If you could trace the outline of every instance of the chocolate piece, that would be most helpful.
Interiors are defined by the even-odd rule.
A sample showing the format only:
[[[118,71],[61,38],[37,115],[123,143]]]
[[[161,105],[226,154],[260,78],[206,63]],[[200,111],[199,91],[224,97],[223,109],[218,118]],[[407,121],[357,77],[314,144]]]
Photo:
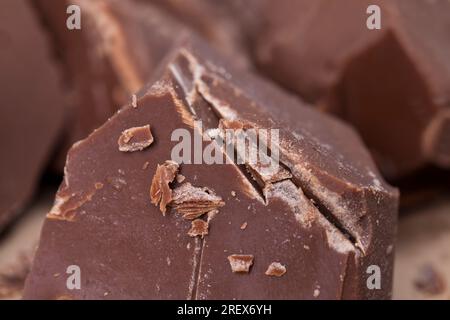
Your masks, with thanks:
[[[250,270],[250,268],[253,264],[254,256],[252,255],[235,254],[228,256],[228,259],[233,273],[248,273]]]
[[[24,287],[26,277],[30,271],[31,263],[31,257],[26,254],[21,254],[18,258],[16,263],[12,265],[6,270],[0,270],[0,299],[11,299],[15,298],[20,297]]]
[[[64,94],[60,82],[57,65],[51,56],[46,35],[27,0],[6,0],[0,2],[0,39],[1,43],[0,58],[0,142],[1,149],[0,164],[0,230],[24,209],[31,196],[45,166],[62,127]]]
[[[209,227],[208,222],[205,221],[200,219],[195,219],[197,220],[193,220],[191,224],[191,228],[188,232],[188,235],[192,237],[200,236],[202,238],[207,235],[208,235],[208,229]]]
[[[230,10],[231,3],[229,4],[225,1],[195,0],[185,0],[181,1],[175,0],[139,0],[140,2],[152,4],[167,13],[174,16],[178,20],[187,25],[197,32],[222,53],[232,59],[235,64],[244,67],[250,67],[251,64],[248,49],[245,43],[246,40],[239,25],[236,23],[235,12]]]
[[[149,125],[145,125],[147,126],[137,127],[131,128],[123,131],[118,140],[119,150],[124,152],[128,152],[141,151],[146,148],[150,146],[153,142],[153,137]]]
[[[183,218],[191,220],[199,217],[206,213],[214,210],[225,205],[224,201],[212,191],[207,188],[201,188],[192,186],[190,183],[185,183],[174,190],[173,197],[173,201],[171,205],[176,211],[183,215]]]
[[[335,1],[322,0],[316,1],[303,0],[295,1],[268,1],[261,15],[263,21],[253,35],[254,43],[254,54],[260,68],[287,88],[314,102],[327,111],[338,115],[356,127],[369,147],[385,175],[391,178],[399,178],[431,163],[450,169],[450,110],[450,48],[448,37],[450,30],[450,3],[446,0],[429,1],[417,0],[347,0],[344,5]],[[381,30],[369,30],[367,24],[370,14],[366,13],[369,5],[378,5],[381,10]]]
[[[419,271],[418,275],[414,283],[417,289],[425,293],[432,295],[436,295],[440,294],[444,292],[446,287],[445,282],[441,275],[437,272],[433,266],[427,264],[421,267]]]
[[[177,174],[179,168],[178,164],[172,161],[165,161],[164,164],[157,166],[156,172],[153,178],[150,190],[150,194],[151,202],[157,206],[159,205],[161,211],[165,216],[167,205],[172,202],[172,190],[170,185],[174,180]]]
[[[279,277],[283,276],[286,272],[286,267],[280,263],[278,262],[274,262],[270,264],[265,273],[266,275],[271,276]]]
[[[137,96],[138,109],[128,105],[87,138],[73,147],[68,156],[65,181],[57,195],[57,202],[65,202],[68,194],[80,195],[79,206],[70,220],[46,219],[32,271],[26,282],[25,298],[55,298],[65,295],[78,299],[310,299],[315,296],[321,299],[361,299],[390,298],[393,254],[387,254],[387,248],[392,246],[395,234],[398,193],[383,181],[369,155],[354,132],[340,122],[318,112],[255,76],[235,69],[199,39],[181,35],[174,50],[160,68],[159,80],[145,87]],[[289,172],[283,179],[262,179],[257,183],[242,164],[220,147],[220,133],[210,142],[194,121],[202,120],[203,130],[220,132],[219,123],[223,120],[248,124],[243,129],[269,130],[271,137],[279,136],[270,142],[270,164],[274,164],[278,149],[281,168]],[[147,193],[152,175],[168,158],[178,162],[186,182],[167,187],[173,193],[169,205],[173,211],[163,217],[156,206],[151,205]],[[216,146],[217,158],[228,159],[227,163],[182,160],[170,158],[181,141],[171,141],[175,130],[191,137],[204,137],[202,156]],[[156,141],[151,147],[135,153],[126,153],[117,151],[117,138],[123,130],[150,122]],[[175,211],[186,209],[188,213],[201,213],[220,207],[209,213],[207,221],[213,227],[203,239],[187,235],[192,224]],[[242,276],[231,272],[227,256],[251,252],[255,260],[250,272]],[[64,273],[71,264],[81,268],[81,290],[67,290],[65,278],[55,279],[51,274]],[[368,266],[378,265],[382,284],[379,290],[367,288]],[[290,271],[276,280],[264,274],[273,261],[281,261]],[[126,183],[119,191],[105,183],[103,189],[95,190],[94,185],[116,175],[119,169],[123,174],[119,175]],[[250,227],[243,232],[240,228],[244,220]],[[147,160],[150,168],[144,172],[140,169]],[[234,190],[240,197],[230,196]]]
[[[165,56],[172,46],[174,36],[187,30],[187,29],[150,4],[143,4],[130,0],[59,0],[33,0],[54,39],[55,49],[62,60],[65,69],[66,81],[71,88],[72,98],[69,104],[70,116],[66,124],[65,145],[59,157],[65,159],[67,150],[75,142],[85,137],[104,122],[121,106],[134,99],[132,95],[144,85],[152,76],[158,64]],[[69,5],[78,5],[81,10],[81,29],[69,30],[65,24],[69,16],[66,12]],[[62,160],[58,167],[62,168]]]

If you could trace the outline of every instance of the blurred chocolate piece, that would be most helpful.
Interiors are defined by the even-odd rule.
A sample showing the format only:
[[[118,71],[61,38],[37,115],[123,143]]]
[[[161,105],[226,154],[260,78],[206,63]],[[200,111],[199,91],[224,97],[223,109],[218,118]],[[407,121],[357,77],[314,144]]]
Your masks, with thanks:
[[[118,140],[119,150],[123,152],[131,152],[140,151],[150,146],[153,142],[153,137],[151,133],[150,126],[146,124],[146,126],[131,128],[128,129],[123,132],[122,133]]]
[[[184,27],[153,6],[141,4],[132,0],[77,0],[71,1],[33,0],[44,21],[53,37],[55,50],[62,59],[65,68],[66,80],[72,89],[72,99],[69,107],[71,112],[66,124],[66,142],[61,152],[60,169],[65,159],[67,150],[76,141],[84,138],[105,121],[121,106],[129,102],[133,94],[150,79],[157,66],[172,46],[174,36],[185,31]],[[66,22],[69,16],[66,12],[69,5],[79,5],[81,12],[81,29],[67,29]]]
[[[391,293],[393,245],[396,226],[398,192],[383,181],[365,148],[352,130],[340,122],[320,113],[253,75],[236,69],[195,36],[179,35],[176,47],[159,70],[158,80],[142,89],[137,96],[138,109],[129,104],[87,138],[73,147],[68,155],[65,179],[56,197],[54,213],[47,217],[34,263],[25,290],[25,299],[57,299],[61,297],[80,299],[352,299],[390,298]],[[211,163],[184,161],[164,179],[157,178],[158,190],[167,189],[162,216],[156,200],[151,203],[148,193],[153,178],[179,144],[171,138],[175,130],[188,134],[213,137],[202,143],[203,150],[219,145],[224,123],[239,123],[246,131],[254,129],[260,134],[264,132],[271,136],[269,165],[278,164],[280,176],[259,173],[258,177],[271,177],[255,181],[247,169],[250,163],[239,163],[222,148],[218,147],[216,157],[221,156],[230,162]],[[151,125],[154,143],[144,150],[131,153],[119,152],[116,141],[125,129]],[[201,232],[205,237],[193,237],[192,222],[182,216],[186,213],[207,213],[208,234]],[[71,290],[66,287],[67,276],[55,278],[54,274],[65,274],[69,265],[78,265],[81,271],[81,290]],[[379,266],[382,287],[372,290],[367,287],[368,266]],[[275,279],[266,275],[267,267],[278,260],[290,271]],[[121,188],[114,188],[108,180],[122,178]],[[177,171],[185,177],[181,183],[176,179]],[[105,186],[99,190],[94,186],[100,183]],[[262,166],[252,166],[253,170],[262,170]],[[202,120],[202,130],[195,124]],[[242,275],[231,271],[248,271]],[[71,211],[66,220],[66,207]]]
[[[18,214],[23,210],[33,194],[36,185],[51,153],[53,145],[56,141],[62,125],[64,108],[64,97],[56,64],[50,54],[48,39],[39,24],[38,17],[34,15],[32,8],[26,0],[5,0],[0,3],[0,144],[1,149],[0,164],[0,230]]]
[[[234,0],[229,1],[215,0],[135,0],[140,2],[152,4],[183,23],[193,29],[215,47],[223,54],[233,59],[233,63],[241,67],[250,67],[251,65],[246,39],[242,30],[242,26],[236,21],[247,21],[247,17],[236,20],[236,13],[241,12],[236,9],[240,3],[234,3]],[[246,7],[250,9],[254,10],[257,2],[253,1],[255,5]],[[239,5],[239,10],[243,7]],[[264,0],[256,0],[261,2]]]
[[[441,294],[445,291],[446,287],[445,282],[443,278],[436,270],[432,265],[426,264],[420,268],[416,279],[414,283],[416,288],[422,292],[431,295],[437,295]]]
[[[446,0],[427,1],[419,0],[353,0],[337,1],[320,0],[278,1],[267,1],[258,30],[253,32],[254,56],[260,68],[281,84],[329,112],[335,113],[356,127],[369,147],[385,175],[390,178],[397,178],[410,173],[431,163],[450,169],[450,44],[448,40],[450,32],[450,2]],[[381,9],[381,29],[369,30],[367,23],[369,16],[367,10],[370,5],[378,5]]]

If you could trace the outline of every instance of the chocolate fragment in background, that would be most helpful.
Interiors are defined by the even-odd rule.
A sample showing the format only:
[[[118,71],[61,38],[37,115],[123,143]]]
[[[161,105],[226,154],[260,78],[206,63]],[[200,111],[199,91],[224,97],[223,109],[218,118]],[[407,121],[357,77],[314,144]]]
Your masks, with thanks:
[[[149,3],[159,8],[190,27],[205,38],[209,43],[218,49],[222,53],[232,58],[234,63],[241,67],[250,67],[251,63],[247,46],[245,43],[245,39],[240,27],[236,22],[236,11],[230,10],[234,0],[230,1],[192,0],[135,0],[145,3]]]
[[[391,294],[392,266],[392,248],[396,226],[398,192],[384,182],[360,140],[351,129],[340,122],[316,111],[255,76],[236,70],[201,41],[193,37],[180,36],[177,46],[160,70],[159,80],[138,93],[138,109],[129,104],[86,139],[73,147],[68,156],[65,179],[56,197],[57,212],[69,208],[72,212],[67,220],[48,217],[44,225],[38,250],[25,288],[25,299],[57,299],[62,296],[77,299],[310,299],[350,299],[389,298]],[[211,190],[225,202],[218,212],[208,213],[209,234],[203,238],[188,236],[192,221],[184,219],[174,208],[163,217],[159,208],[149,203],[148,190],[157,166],[169,159],[177,141],[170,141],[174,129],[183,129],[192,134],[199,128],[193,126],[195,120],[203,120],[204,130],[218,129],[221,120],[238,121],[259,129],[279,129],[279,141],[271,141],[272,155],[279,148],[282,167],[290,172],[289,179],[256,183],[244,167],[233,162],[226,164],[180,164],[180,172],[185,178],[185,183]],[[134,153],[119,152],[116,139],[125,129],[150,124],[156,141],[150,148]],[[82,268],[81,290],[70,291],[66,287],[66,279],[52,277],[56,273],[63,273],[72,263]],[[248,274],[231,273],[228,256],[242,253],[254,255],[254,263]],[[379,265],[382,282],[381,290],[368,290],[367,285],[367,268],[371,265]],[[268,266],[276,260],[289,267],[289,272],[276,279],[265,275]],[[119,171],[124,182],[119,190],[107,183],[109,177],[116,177]],[[68,206],[63,205],[73,193],[81,198]],[[171,189],[176,190],[182,186],[174,179]],[[94,189],[97,183],[105,184],[101,190]],[[143,175],[142,167],[147,161],[148,168]],[[245,222],[250,226],[244,231],[240,228]]]
[[[30,198],[45,166],[62,125],[64,108],[64,98],[57,67],[50,54],[48,41],[28,1],[22,0],[6,0],[0,2],[0,40],[1,44],[0,55],[0,203],[0,230],[22,210]]]
[[[54,40],[54,47],[64,64],[66,79],[73,92],[69,108],[71,112],[66,124],[66,141],[61,152],[58,166],[61,170],[68,149],[74,142],[84,138],[109,118],[121,106],[129,102],[132,95],[144,85],[152,76],[157,66],[172,46],[174,36],[186,31],[184,27],[153,6],[141,4],[132,0],[76,0],[72,1],[32,0]],[[69,16],[66,12],[68,5],[79,5],[81,10],[81,30],[69,30],[66,25],[66,20]]]
[[[432,295],[437,295],[441,294],[445,291],[446,287],[445,281],[441,275],[436,270],[432,265],[426,264],[419,269],[417,277],[414,282],[416,288],[421,291],[427,294]]]
[[[446,0],[427,1],[419,0],[346,0],[344,5],[339,1],[317,0],[282,1],[269,0],[262,16],[264,20],[253,36],[255,58],[260,68],[284,86],[312,102],[316,102],[327,111],[338,115],[356,127],[371,150],[385,175],[391,179],[399,178],[431,163],[446,168],[450,168],[450,56],[450,2]],[[369,16],[366,12],[369,5],[379,5],[381,9],[381,30],[370,30],[366,27]]]

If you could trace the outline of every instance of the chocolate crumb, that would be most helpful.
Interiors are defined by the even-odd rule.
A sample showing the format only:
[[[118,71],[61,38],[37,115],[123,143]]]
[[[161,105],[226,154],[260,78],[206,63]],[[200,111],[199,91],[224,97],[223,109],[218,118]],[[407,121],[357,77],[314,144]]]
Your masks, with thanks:
[[[103,183],[98,182],[96,183],[95,184],[95,189],[99,190],[103,188],[104,184],[103,186]]]
[[[220,212],[216,209],[213,210],[208,212],[207,215],[207,222],[210,223],[215,217],[215,216]]]
[[[146,161],[143,166],[142,169],[142,170],[146,170],[149,166],[149,162],[147,161]]]
[[[231,191],[231,195],[234,197],[236,197],[236,192],[235,191]]]
[[[183,215],[183,218],[191,220],[195,219],[213,210],[223,206],[225,204],[221,197],[217,196],[213,191],[203,187],[204,188],[195,187],[188,183],[184,183],[173,191],[173,199],[171,206],[179,213]]]
[[[228,259],[233,273],[248,273],[250,269],[250,268],[253,264],[254,256],[252,255],[235,254],[228,256]]]
[[[446,287],[445,282],[443,278],[435,269],[432,265],[426,264],[419,269],[418,277],[414,281],[414,285],[418,290],[431,295],[436,295],[440,294],[444,292]]]
[[[152,182],[150,190],[150,194],[151,202],[155,205],[160,207],[161,212],[165,215],[167,206],[172,200],[172,190],[170,187],[170,183],[172,183],[178,171],[179,167],[177,163],[167,160],[163,165],[158,165],[154,176]]]
[[[248,222],[244,222],[240,227],[241,230],[245,230],[246,229],[248,224],[246,223]]]
[[[140,151],[150,146],[153,142],[153,137],[149,125],[130,128],[122,132],[122,133],[118,140],[119,150],[123,152],[131,152]]]
[[[268,267],[268,268],[265,273],[268,276],[274,276],[279,277],[283,276],[286,272],[286,267],[278,262],[272,262]]]
[[[188,232],[188,235],[192,237],[200,236],[202,238],[206,235],[208,235],[208,229],[209,227],[208,222],[205,221],[200,219],[196,219],[191,222],[191,228]]]
[[[182,183],[185,179],[185,176],[184,176],[180,174],[178,174],[176,178],[176,179],[178,183]]]
[[[0,298],[15,298],[21,295],[24,286],[25,280],[31,268],[31,255],[23,253],[18,258],[16,262],[5,270],[0,272]]]

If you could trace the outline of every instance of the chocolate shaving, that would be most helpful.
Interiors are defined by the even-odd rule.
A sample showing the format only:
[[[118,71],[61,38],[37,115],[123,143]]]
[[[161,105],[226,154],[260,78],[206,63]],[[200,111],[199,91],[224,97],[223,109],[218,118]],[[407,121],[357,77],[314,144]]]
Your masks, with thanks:
[[[213,191],[206,188],[195,187],[188,183],[184,183],[173,191],[173,199],[171,206],[179,213],[183,215],[183,218],[191,220],[195,219],[206,213],[223,206],[225,204],[221,197],[217,196]]]
[[[268,276],[274,276],[279,277],[283,276],[286,272],[286,267],[278,262],[272,262],[268,267],[268,268],[265,273]]]
[[[165,215],[167,206],[172,200],[172,190],[170,185],[174,180],[178,171],[179,167],[177,163],[167,160],[163,165],[158,165],[154,176],[152,182],[150,190],[150,194],[151,202],[155,205],[160,207],[161,212]]]
[[[233,273],[248,273],[250,269],[250,268],[253,264],[254,256],[252,255],[235,254],[228,256],[228,259]]]
[[[130,128],[122,132],[122,133],[118,140],[119,150],[123,152],[129,152],[140,151],[148,147],[152,144],[154,140],[149,125]]]
[[[196,219],[191,222],[191,228],[188,232],[188,235],[192,237],[201,236],[202,239],[205,235],[208,235],[209,224],[205,221],[200,219]]]

